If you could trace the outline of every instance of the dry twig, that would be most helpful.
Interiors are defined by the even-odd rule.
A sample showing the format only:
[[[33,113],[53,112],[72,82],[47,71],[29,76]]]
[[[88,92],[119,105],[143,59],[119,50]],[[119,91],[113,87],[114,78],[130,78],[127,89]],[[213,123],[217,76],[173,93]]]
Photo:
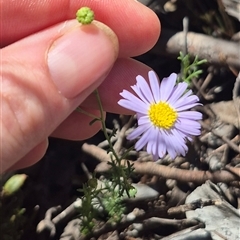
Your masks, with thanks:
[[[200,59],[207,59],[209,63],[217,65],[230,66],[240,69],[240,65],[239,44],[234,42],[214,38],[203,34],[199,34],[191,32],[187,32],[187,45],[188,43],[187,49],[189,54],[194,57],[197,55]],[[155,46],[151,51],[158,54],[160,53],[168,56],[170,55],[174,55],[174,57],[178,56],[180,51],[184,51],[186,41],[184,32],[176,32],[166,29],[162,29],[161,37],[158,42]]]
[[[197,171],[187,170],[183,169],[171,168],[167,166],[159,165],[154,162],[147,162],[141,163],[137,162],[133,162],[129,161],[134,164],[133,165],[135,172],[142,174],[154,175],[168,179],[173,179],[184,182],[194,182],[200,184],[204,183],[205,181],[210,180],[213,182],[230,182],[235,180],[239,180],[239,177],[225,170],[212,172],[206,171]],[[107,152],[101,149],[94,145],[91,145],[84,143],[82,147],[83,151],[93,156],[97,159],[102,162],[107,162],[112,160],[107,153]],[[127,159],[122,160],[122,164],[125,166]]]
[[[226,143],[228,144],[230,148],[231,148],[238,153],[240,153],[240,149],[239,146],[238,146],[232,141],[226,137],[225,136],[221,136],[218,132],[213,129],[212,129],[206,124],[202,122],[201,121],[201,125],[202,127],[210,132],[211,132],[216,136],[220,138]]]
[[[200,200],[198,200],[192,203],[186,204],[176,207],[169,208],[167,207],[159,207],[151,209],[150,208],[147,212],[143,211],[134,211],[135,213],[133,217],[129,218],[128,216],[124,216],[122,220],[116,225],[108,223],[104,224],[104,226],[94,230],[92,233],[86,236],[82,236],[79,240],[84,240],[91,239],[91,237],[93,237],[97,238],[104,234],[108,232],[112,232],[112,231],[125,229],[133,223],[142,222],[146,219],[148,219],[154,217],[168,217],[169,215],[173,215],[173,216],[177,215],[181,213],[185,213],[186,211],[193,210],[198,209],[196,208],[212,205],[220,203],[218,201],[208,200],[204,201]]]

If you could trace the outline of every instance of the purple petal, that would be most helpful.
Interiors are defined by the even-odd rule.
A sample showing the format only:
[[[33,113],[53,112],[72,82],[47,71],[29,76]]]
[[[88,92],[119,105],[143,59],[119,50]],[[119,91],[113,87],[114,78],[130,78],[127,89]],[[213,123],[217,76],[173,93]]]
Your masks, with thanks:
[[[150,84],[151,90],[153,94],[154,99],[156,103],[160,101],[160,88],[159,81],[154,71],[149,71],[148,75]]]
[[[142,102],[138,104],[136,102],[132,102],[128,100],[122,99],[118,101],[118,104],[123,107],[130,110],[137,112],[139,112],[143,114],[146,114],[147,110],[146,111],[146,107],[143,102]]]
[[[175,109],[179,112],[185,110],[190,109],[198,105],[202,105],[199,103],[194,103],[190,104],[182,105],[182,106]]]
[[[142,94],[148,101],[149,102],[153,103],[154,101],[154,99],[152,93],[148,84],[144,78],[141,76],[139,75],[136,77],[137,81],[137,85]]]
[[[163,78],[163,79],[160,86],[160,92],[161,100],[163,101],[167,101],[169,97],[172,93],[174,87],[176,83],[177,78],[177,74],[173,73],[167,78]]]
[[[142,102],[139,98],[130,92],[126,90],[123,90],[120,94],[121,96],[127,100],[132,101],[138,103]]]
[[[149,130],[149,137],[147,145],[147,149],[146,149],[148,153],[155,155],[157,151],[157,143],[156,145],[157,141],[156,143],[157,137],[157,133],[156,129],[152,128],[150,129]]]
[[[157,137],[158,141],[158,154],[161,159],[166,153],[166,145],[165,140],[164,136],[165,137],[163,133],[161,133],[161,129],[158,134],[158,139]]]
[[[168,101],[171,105],[172,106],[175,108],[175,105],[174,105],[183,94],[187,88],[188,85],[185,83],[179,83],[174,90]]]
[[[138,150],[142,149],[143,147],[147,145],[148,141],[149,141],[150,129],[148,129],[141,137],[136,143],[135,145],[135,149]]]
[[[162,158],[165,154],[169,152],[168,149],[172,148],[171,147],[171,145],[169,141],[169,135],[168,131],[164,130],[160,130],[159,139],[160,140],[159,143],[159,147],[160,147],[158,151],[160,157]]]
[[[139,86],[135,85],[131,87],[140,99],[144,102],[149,104],[149,100],[147,99],[146,98],[142,93],[142,91],[137,87]]]
[[[137,138],[143,133],[148,130],[151,126],[152,125],[144,124],[146,125],[141,125],[139,126],[130,133],[127,137],[128,140],[132,140]]]
[[[118,102],[118,104],[128,109],[145,114],[147,113],[149,106],[134,95],[128,91],[126,90],[119,94],[125,99],[120,99]],[[130,107],[131,104],[131,109]]]
[[[184,156],[185,156],[186,152],[187,152],[188,148],[186,144],[185,140],[177,129],[173,128],[175,129],[172,129],[172,135],[175,139],[176,143],[175,145],[176,151],[177,152]]]
[[[197,121],[188,119],[182,119],[178,121],[177,121],[175,125],[178,124],[182,126],[186,126],[188,127],[200,129],[201,128],[201,124]]]
[[[184,119],[184,120],[180,122],[181,121],[179,121],[175,123],[175,127],[179,130],[186,133],[186,135],[195,135],[193,136],[199,135],[201,131],[200,130],[201,126],[200,123],[199,123],[195,121]]]
[[[177,101],[174,105],[176,109],[180,107],[185,105],[186,104],[195,103],[199,101],[199,99],[196,95],[193,95],[189,96],[184,96]]]
[[[149,117],[145,115],[145,116],[140,117],[138,120],[138,125],[147,124],[149,124],[151,127],[152,123],[150,121]]]
[[[165,143],[166,141],[166,150],[172,159],[174,159],[177,155],[176,150],[175,152],[174,144],[176,143],[174,143],[169,135],[170,134],[166,132]]]
[[[179,119],[184,118],[194,120],[201,120],[202,118],[202,113],[195,111],[186,111],[182,112],[179,112],[178,114],[178,118],[181,118]]]

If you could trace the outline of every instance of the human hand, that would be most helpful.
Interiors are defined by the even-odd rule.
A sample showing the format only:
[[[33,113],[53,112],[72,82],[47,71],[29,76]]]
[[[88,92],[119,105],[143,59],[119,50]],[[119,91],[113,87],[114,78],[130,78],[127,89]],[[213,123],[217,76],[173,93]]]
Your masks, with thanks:
[[[37,0],[33,4],[32,0],[14,1],[2,0],[1,5],[2,10],[1,25],[1,69],[0,106],[1,112],[0,127],[0,172],[25,167],[33,164],[43,156],[47,148],[49,135],[74,140],[88,138],[99,130],[100,125],[96,123],[89,127],[91,119],[87,116],[74,111],[79,105],[92,114],[99,115],[95,100],[91,94],[94,89],[98,88],[103,106],[105,111],[124,113],[122,108],[116,103],[120,98],[119,93],[134,83],[136,75],[146,75],[150,68],[129,58],[144,53],[154,45],[158,38],[160,30],[160,25],[157,17],[153,12],[136,1],[129,0],[113,1],[64,0],[60,1],[54,0],[45,1]],[[87,6],[93,9],[96,21],[92,24],[81,27],[76,20],[68,20],[74,18],[76,11],[82,6]]]

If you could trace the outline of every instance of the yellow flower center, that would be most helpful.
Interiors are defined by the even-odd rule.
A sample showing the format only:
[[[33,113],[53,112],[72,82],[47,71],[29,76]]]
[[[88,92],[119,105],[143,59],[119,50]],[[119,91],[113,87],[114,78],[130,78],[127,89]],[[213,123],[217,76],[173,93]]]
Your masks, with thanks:
[[[148,113],[150,119],[154,126],[161,128],[168,129],[169,129],[173,126],[177,119],[177,113],[168,103],[164,102],[161,101],[161,102],[154,104],[151,105],[149,110]]]

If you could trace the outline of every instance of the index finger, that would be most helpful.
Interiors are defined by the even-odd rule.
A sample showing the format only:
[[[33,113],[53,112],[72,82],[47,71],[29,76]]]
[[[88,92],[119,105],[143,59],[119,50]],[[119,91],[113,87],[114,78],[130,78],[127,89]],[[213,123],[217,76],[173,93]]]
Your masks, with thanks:
[[[1,0],[1,6],[2,12],[0,37],[1,47],[6,46],[20,39],[37,32],[57,23],[70,19],[75,18],[75,13],[80,7],[85,6],[92,8],[95,13],[95,19],[104,23],[110,27],[115,32],[118,37],[120,46],[120,56],[134,56],[139,55],[149,50],[157,41],[160,31],[160,23],[155,13],[137,1],[129,0],[102,0],[98,1],[80,0],[51,0],[45,1],[39,0],[31,1],[33,0],[17,1]]]

